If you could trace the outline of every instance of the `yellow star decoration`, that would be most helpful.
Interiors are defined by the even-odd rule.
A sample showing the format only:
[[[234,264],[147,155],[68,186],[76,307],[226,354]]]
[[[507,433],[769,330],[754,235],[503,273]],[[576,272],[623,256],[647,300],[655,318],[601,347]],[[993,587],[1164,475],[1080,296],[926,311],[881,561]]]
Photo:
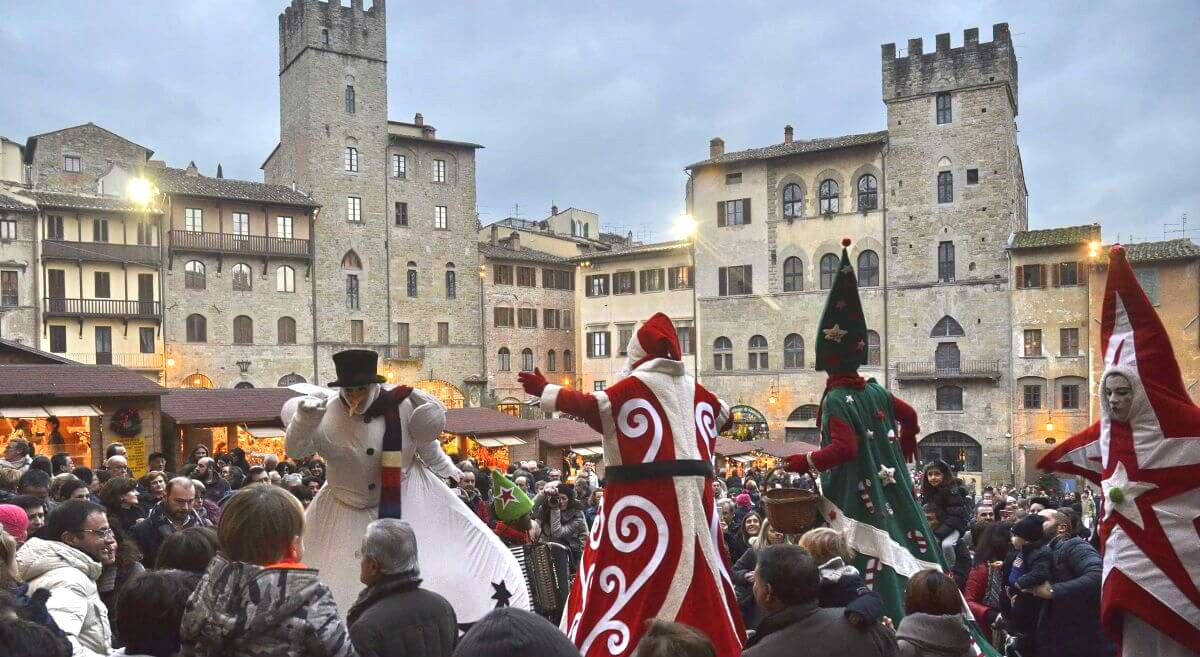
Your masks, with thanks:
[[[849,333],[841,328],[837,323],[833,327],[822,330],[824,334],[825,339],[838,343]]]

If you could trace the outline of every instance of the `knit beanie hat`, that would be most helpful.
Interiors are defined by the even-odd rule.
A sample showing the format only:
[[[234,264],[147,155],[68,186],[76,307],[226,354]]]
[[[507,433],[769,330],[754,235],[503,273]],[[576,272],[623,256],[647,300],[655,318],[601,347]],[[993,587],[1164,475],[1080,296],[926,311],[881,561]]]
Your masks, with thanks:
[[[1043,539],[1044,535],[1043,524],[1044,518],[1037,514],[1027,516],[1015,523],[1012,529],[1012,534],[1017,536],[1030,542],[1037,542]]]
[[[562,631],[543,618],[527,611],[511,607],[503,607],[494,610],[473,625],[471,629],[462,637],[452,657],[580,657],[580,653]]]
[[[747,493],[741,493],[734,498],[735,503],[739,506],[747,508],[751,506],[752,501],[750,495]]]
[[[19,506],[8,504],[0,504],[0,525],[6,533],[15,538],[18,542],[23,543],[27,539],[28,517],[23,508]]]

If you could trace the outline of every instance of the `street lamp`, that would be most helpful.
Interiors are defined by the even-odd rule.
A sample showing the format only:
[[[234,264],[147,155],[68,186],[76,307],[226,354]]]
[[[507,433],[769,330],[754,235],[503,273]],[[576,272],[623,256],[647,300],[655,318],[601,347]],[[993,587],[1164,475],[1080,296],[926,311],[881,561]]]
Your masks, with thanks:
[[[243,361],[237,361],[236,364],[239,370],[240,374],[245,375],[248,371],[252,361],[241,360]]]
[[[1096,259],[1100,254],[1100,242],[1097,240],[1093,240],[1088,244],[1089,252],[1089,258]]]
[[[131,178],[126,185],[126,194],[129,199],[140,206],[148,206],[154,194],[154,188],[151,182],[143,178]]]

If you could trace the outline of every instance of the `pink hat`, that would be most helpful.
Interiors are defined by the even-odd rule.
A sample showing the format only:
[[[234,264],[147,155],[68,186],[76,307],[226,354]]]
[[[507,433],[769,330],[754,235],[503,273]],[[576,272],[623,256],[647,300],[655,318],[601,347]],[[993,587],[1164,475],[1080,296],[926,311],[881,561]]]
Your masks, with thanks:
[[[743,507],[750,507],[752,502],[749,493],[741,493],[734,498],[736,504]]]
[[[7,533],[15,538],[18,542],[23,543],[27,539],[28,517],[23,508],[15,505],[5,504],[0,504],[0,525]]]

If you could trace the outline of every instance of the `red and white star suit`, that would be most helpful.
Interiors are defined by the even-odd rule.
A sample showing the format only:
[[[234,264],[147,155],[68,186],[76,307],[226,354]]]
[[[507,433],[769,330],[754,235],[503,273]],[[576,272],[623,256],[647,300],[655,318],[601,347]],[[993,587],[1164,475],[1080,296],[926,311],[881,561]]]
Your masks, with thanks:
[[[1120,245],[1112,247],[1101,321],[1101,342],[1106,366],[1099,387],[1102,412],[1100,421],[1056,447],[1039,462],[1038,467],[1083,476],[1102,488],[1104,512],[1098,524],[1103,558],[1101,616],[1105,632],[1120,644],[1123,657],[1200,655],[1200,534],[1200,411],[1189,398],[1167,334],[1151,304],[1139,285]],[[1130,381],[1133,399],[1128,421],[1114,419],[1103,391],[1107,376],[1120,373]]]
[[[562,619],[562,628],[585,657],[623,657],[631,654],[641,638],[646,619],[655,618],[687,624],[707,634],[719,655],[739,655],[744,635],[743,624],[726,565],[728,560],[721,536],[712,485],[712,460],[717,434],[729,419],[729,407],[686,373],[676,332],[669,319],[659,312],[635,333],[628,347],[628,375],[602,392],[588,395],[547,383],[538,372],[521,375],[526,392],[540,396],[545,412],[561,411],[579,417],[603,435],[606,484],[604,501],[596,516]]]

